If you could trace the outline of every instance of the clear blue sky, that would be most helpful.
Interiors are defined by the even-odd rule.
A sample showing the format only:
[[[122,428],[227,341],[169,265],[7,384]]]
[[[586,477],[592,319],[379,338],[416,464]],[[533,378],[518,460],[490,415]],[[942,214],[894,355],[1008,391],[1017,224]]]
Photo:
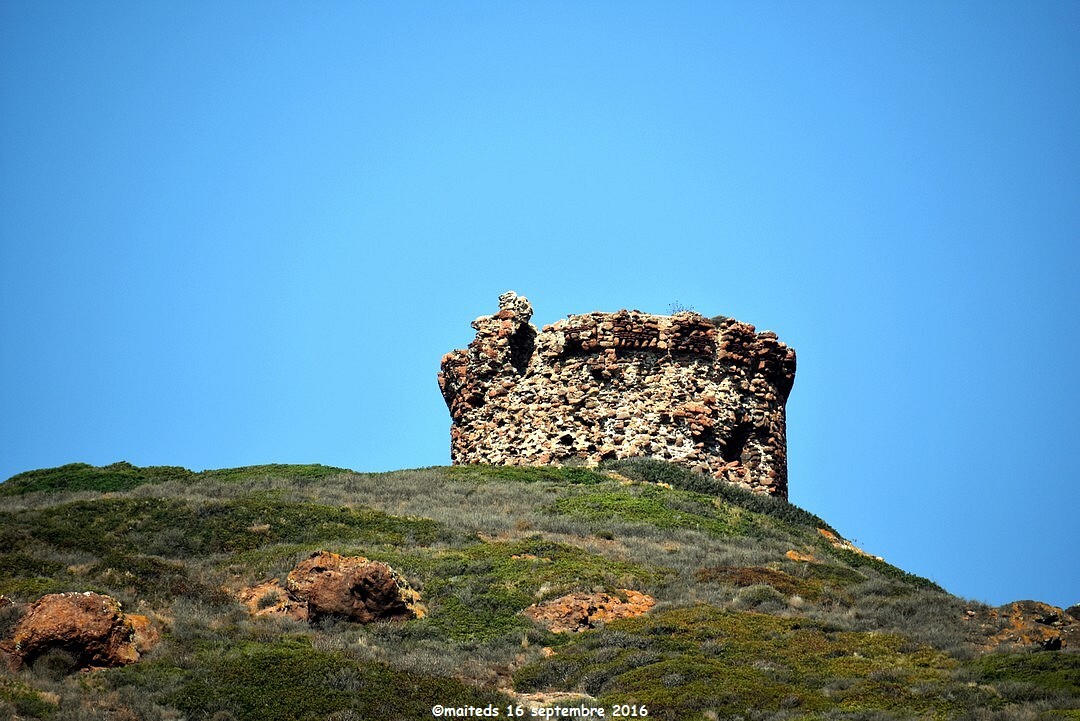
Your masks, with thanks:
[[[1033,597],[1065,606],[1080,601],[1077,441],[1080,282],[1080,6],[1073,2],[700,2],[93,3],[4,1],[0,11],[0,476],[77,461],[213,468],[272,462],[320,462],[364,471],[448,464],[449,418],[434,380],[442,354],[471,340],[470,320],[496,309],[496,295],[510,288],[531,297],[541,325],[570,313],[631,308],[664,313],[673,301],[773,329],[799,352],[799,368],[789,406],[791,498],[870,550],[963,596],[994,603]]]

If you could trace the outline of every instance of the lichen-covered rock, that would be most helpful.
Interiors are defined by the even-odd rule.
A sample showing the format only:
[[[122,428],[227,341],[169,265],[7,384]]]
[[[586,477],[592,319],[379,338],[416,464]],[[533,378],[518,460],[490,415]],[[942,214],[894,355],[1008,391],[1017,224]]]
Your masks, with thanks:
[[[396,571],[386,564],[357,556],[349,557],[320,550],[298,564],[286,577],[286,589],[291,596],[306,603],[310,620],[316,620],[324,616],[335,616],[363,623],[386,619],[403,620],[423,616],[426,610],[420,603],[420,596]]]
[[[279,580],[275,578],[258,584],[251,587],[243,588],[236,592],[236,598],[245,606],[253,616],[281,616],[298,620],[309,620],[308,607],[305,601],[294,599],[281,585]]]
[[[133,630],[133,642],[137,651],[141,655],[146,653],[152,649],[160,640],[161,636],[160,630],[146,615],[134,614],[126,614],[126,618]]]
[[[619,618],[633,617],[644,614],[655,605],[655,599],[638,591],[623,589],[618,592],[624,598],[606,593],[578,593],[565,596],[528,607],[523,611],[524,615],[545,626],[553,632],[558,633],[583,631]]]
[[[527,299],[511,291],[499,297],[499,312],[472,322],[477,335],[466,350],[455,350],[443,357],[438,381],[451,415],[451,459],[454,464],[537,465],[582,459],[589,463],[618,458],[649,457],[674,461],[751,490],[787,497],[785,405],[795,376],[795,353],[770,332],[756,333],[754,326],[726,318],[708,319],[691,311],[662,316],[630,311],[574,315],[538,330],[529,323],[533,310]]]
[[[148,621],[135,623],[123,613],[119,602],[107,595],[86,592],[76,593],[49,594],[36,601],[15,626],[13,634],[8,646],[20,663],[29,664],[48,651],[61,650],[71,654],[77,667],[109,667],[132,663],[139,658],[141,650],[148,650],[154,634]],[[136,625],[144,629],[143,639],[140,650]]]

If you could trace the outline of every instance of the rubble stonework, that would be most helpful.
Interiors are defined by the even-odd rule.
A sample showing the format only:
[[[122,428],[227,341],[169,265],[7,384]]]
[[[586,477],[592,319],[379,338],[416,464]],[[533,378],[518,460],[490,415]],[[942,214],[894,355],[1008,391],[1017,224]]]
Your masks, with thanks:
[[[499,297],[499,312],[472,321],[477,334],[467,349],[451,351],[442,360],[439,384],[451,416],[451,459],[454,464],[530,465],[560,463],[580,458],[591,465],[605,459],[646,457],[670,460],[757,492],[787,497],[785,404],[794,379],[796,354],[771,332],[756,333],[753,325],[722,317],[711,320],[691,311],[664,316],[625,310],[572,315],[538,331],[529,323],[533,309],[527,299],[511,291]]]

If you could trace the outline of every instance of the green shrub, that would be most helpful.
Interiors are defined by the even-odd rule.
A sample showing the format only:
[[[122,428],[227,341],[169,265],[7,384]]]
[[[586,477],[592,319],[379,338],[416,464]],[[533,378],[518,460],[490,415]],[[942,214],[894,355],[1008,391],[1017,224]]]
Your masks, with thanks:
[[[837,548],[824,539],[821,539],[820,546],[825,552],[850,566],[870,568],[887,578],[894,579],[918,589],[929,589],[944,592],[936,583],[923,577],[909,573],[877,558],[843,548]]]
[[[541,482],[564,483],[586,485],[594,485],[610,480],[593,469],[576,466],[498,466],[477,464],[452,466],[446,469],[447,475],[454,479],[494,480],[528,483]]]
[[[79,583],[66,576],[62,578],[38,577],[32,577],[0,579],[0,592],[13,598],[29,602],[47,594],[68,592],[74,590],[103,592],[103,589],[94,584]]]
[[[75,549],[100,555],[111,553],[135,554],[140,552],[172,558],[241,552],[284,540],[312,543],[347,540],[388,544],[427,545],[453,536],[429,519],[396,517],[366,508],[337,507],[283,500],[279,492],[260,492],[225,501],[195,502],[179,499],[105,498],[69,503],[9,516],[24,532],[23,543],[32,537],[35,543],[46,542],[59,548]]]
[[[760,586],[768,587],[785,596],[797,595],[806,599],[817,599],[823,595],[826,583],[814,577],[802,578],[780,571],[763,567],[747,567],[719,566],[703,568],[695,573],[695,578],[700,582],[715,582],[741,588]]]
[[[425,622],[457,641],[487,641],[531,628],[533,624],[519,613],[532,603],[578,590],[600,588],[611,589],[640,586],[663,579],[666,571],[633,563],[614,561],[573,546],[547,540],[539,535],[515,541],[477,544],[464,549],[439,553],[435,563],[420,574],[425,578],[424,595],[431,605],[431,615]]]
[[[5,639],[10,636],[15,626],[24,613],[24,608],[18,605],[5,603],[0,603],[0,639]]]
[[[271,464],[196,472],[181,467],[167,466],[137,467],[123,460],[107,466],[97,467],[84,463],[75,463],[53,468],[28,471],[15,475],[0,485],[0,496],[20,495],[33,492],[55,493],[69,491],[120,492],[142,485],[176,481],[188,484],[203,482],[235,484],[246,481],[280,478],[305,484],[351,472],[345,469],[314,464],[302,465]]]
[[[180,596],[198,598],[214,605],[229,603],[231,599],[219,586],[205,581],[192,574],[188,566],[180,562],[145,555],[116,553],[108,553],[89,569],[89,576],[96,583],[112,589],[130,589],[131,595],[160,604],[167,603]],[[114,591],[111,595],[120,595]]]
[[[598,630],[582,634],[552,657],[526,666],[515,674],[515,688],[522,691],[582,689],[599,696],[602,703],[646,704],[651,718],[688,719],[742,716],[748,712],[779,712],[786,708],[797,708],[801,714],[831,710],[901,711],[921,718],[942,715],[956,708],[950,698],[961,685],[949,678],[954,662],[941,653],[924,648],[911,649],[905,638],[893,634],[840,632],[804,619],[785,619],[758,613],[732,613],[705,606],[659,610],[638,618],[615,621]],[[979,692],[981,703],[992,697],[986,692]],[[771,593],[777,593],[769,587],[750,587]],[[830,684],[838,690],[823,693]]]
[[[42,719],[51,717],[56,710],[56,705],[45,700],[37,690],[13,678],[0,675],[0,716],[8,709],[12,719],[20,717]]]
[[[0,579],[10,577],[34,577],[41,576],[46,577],[55,575],[63,571],[65,567],[63,563],[44,559],[25,551],[15,551],[0,554]]]
[[[561,498],[555,502],[555,509],[559,513],[602,522],[644,523],[661,528],[679,528],[696,529],[718,536],[730,536],[745,532],[750,524],[746,515],[726,506],[718,506],[712,497],[697,493],[670,490],[649,485],[616,488]]]
[[[603,462],[600,467],[613,470],[631,479],[654,483],[666,483],[677,489],[714,496],[736,507],[770,516],[788,524],[816,528],[833,529],[819,517],[793,505],[778,497],[756,494],[739,487],[694,471],[670,462],[646,458],[635,458]]]
[[[210,470],[204,471],[198,474],[199,481],[233,484],[247,481],[279,478],[294,481],[300,484],[311,483],[351,472],[351,470],[317,464],[264,464],[237,468]]]
[[[848,567],[822,563],[808,563],[801,567],[807,575],[816,580],[839,587],[844,587],[865,581],[866,577],[862,574]]]
[[[960,673],[962,677],[983,683],[1018,682],[1057,692],[1061,692],[1080,697],[1080,654],[1064,652],[1037,652],[1027,653],[990,654],[967,661]]]
[[[264,609],[272,607],[282,601],[282,596],[280,592],[276,591],[270,591],[258,599],[257,606],[258,609]]]
[[[296,721],[321,721],[336,714],[352,711],[356,718],[370,718],[412,720],[430,717],[432,705],[507,705],[508,699],[500,694],[473,689],[453,679],[418,675],[397,670],[381,663],[359,662],[340,653],[315,650],[307,638],[299,636],[284,636],[271,643],[243,641],[221,644],[200,644],[191,664],[182,668],[162,662],[149,662],[109,672],[110,683],[115,687],[134,686],[162,696],[162,703],[175,708],[193,719],[206,719],[225,712],[238,721],[265,721],[269,719],[288,719]]]
[[[72,673],[86,663],[87,659],[80,659],[74,652],[64,648],[51,648],[31,659],[26,659],[29,664],[33,674],[51,681],[56,681]]]
[[[55,468],[29,471],[15,475],[0,485],[0,496],[19,495],[34,492],[55,493],[65,491],[85,491],[114,492],[127,490],[145,484],[175,481],[189,482],[196,475],[183,467],[159,466],[141,468],[122,461],[103,467],[97,467],[82,463],[75,463]]]
[[[733,604],[736,608],[743,610],[754,610],[760,612],[774,612],[784,609],[786,605],[785,595],[770,585],[763,584],[747,586],[739,590],[734,597]]]

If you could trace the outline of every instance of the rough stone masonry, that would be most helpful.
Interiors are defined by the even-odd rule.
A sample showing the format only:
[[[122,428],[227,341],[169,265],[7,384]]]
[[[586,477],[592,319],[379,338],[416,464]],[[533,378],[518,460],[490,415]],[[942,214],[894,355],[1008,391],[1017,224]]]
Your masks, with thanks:
[[[722,317],[710,320],[692,311],[665,316],[625,310],[572,315],[538,331],[529,323],[533,310],[528,300],[511,291],[499,296],[499,312],[473,320],[476,337],[465,350],[454,350],[443,357],[438,381],[451,415],[451,455],[453,464],[537,465],[582,461],[591,465],[606,459],[647,457],[670,460],[757,492],[787,497],[785,405],[795,377],[795,353],[770,332],[756,333],[753,325]]]

